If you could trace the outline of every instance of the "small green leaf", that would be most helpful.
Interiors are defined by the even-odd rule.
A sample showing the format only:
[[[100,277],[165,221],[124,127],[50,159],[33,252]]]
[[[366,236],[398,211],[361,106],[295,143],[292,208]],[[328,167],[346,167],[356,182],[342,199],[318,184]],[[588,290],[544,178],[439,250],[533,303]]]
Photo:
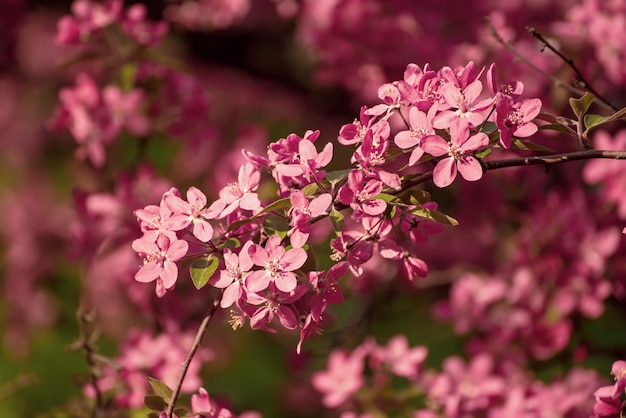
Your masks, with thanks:
[[[162,398],[161,396],[157,395],[146,395],[144,398],[144,405],[151,410],[159,412],[165,410],[167,406],[167,401]]]
[[[186,417],[189,411],[185,408],[183,407],[179,407],[174,409],[174,414],[179,417]]]
[[[586,114],[584,120],[585,126],[587,132],[596,127],[605,123],[606,119],[606,117],[600,115],[594,114]]]
[[[257,214],[258,215],[286,208],[291,207],[290,197],[286,197],[286,198],[279,199],[273,202]]]
[[[162,382],[157,379],[151,377],[147,377],[148,381],[156,395],[162,398],[165,402],[169,402],[173,394],[173,390],[167,386],[164,382]]]
[[[337,184],[347,179],[348,175],[352,169],[344,169],[340,170],[337,170],[326,172],[326,179],[330,184],[333,187]]]
[[[216,255],[211,255],[206,258],[202,258],[194,260],[191,265],[190,270],[190,275],[194,284],[197,289],[203,288],[218,268],[219,264],[219,259]]]
[[[229,238],[223,243],[222,248],[227,248],[232,249],[239,248],[241,245],[241,243],[238,238],[232,237],[230,238]]]
[[[339,233],[339,232],[343,230],[344,218],[343,214],[339,211],[337,210],[333,207],[329,215],[335,231]]]
[[[441,212],[421,207],[410,211],[414,215],[437,222],[443,224],[447,225],[454,226],[458,225],[458,221],[452,217]]]
[[[123,66],[120,73],[120,83],[123,90],[128,91],[132,90],[135,84],[135,76],[137,72],[137,64],[133,62]]]
[[[584,116],[595,99],[593,95],[587,92],[579,99],[571,98],[569,100],[570,105],[574,113],[580,122]]]
[[[626,106],[618,111],[611,115],[606,118],[605,123],[607,123],[618,120],[626,119]]]
[[[258,218],[255,216],[249,218],[236,221],[228,225],[227,232],[231,232],[236,230],[242,226],[248,223],[250,223],[256,220]]]
[[[491,154],[492,151],[491,148],[487,148],[475,154],[476,157],[481,159],[486,157]]]
[[[302,188],[302,192],[308,197],[312,197],[319,189],[319,188],[316,183],[312,183]]]
[[[263,226],[268,234],[268,235],[272,235],[277,234],[282,238],[286,236],[290,228],[288,221],[283,217],[271,215],[265,217],[263,221]]]
[[[614,121],[626,119],[626,107],[621,109],[613,114],[606,117],[603,117],[599,115],[586,115],[589,117],[585,117],[585,126],[587,127],[583,135],[587,135],[589,131],[598,127],[602,125],[607,124]]]
[[[554,150],[542,145],[535,142],[518,139],[514,139],[513,141],[513,145],[517,148],[523,150],[528,150],[548,152],[553,152]]]
[[[390,203],[399,202],[400,199],[397,196],[384,193],[380,193],[373,198],[376,199],[380,199]]]
[[[411,205],[422,205],[430,201],[431,197],[429,192],[419,189],[409,189],[399,195],[400,199],[405,203]]]
[[[550,130],[564,132],[577,137],[577,133],[575,131],[568,127],[558,123],[553,124],[542,125],[538,126],[539,131],[540,130]]]

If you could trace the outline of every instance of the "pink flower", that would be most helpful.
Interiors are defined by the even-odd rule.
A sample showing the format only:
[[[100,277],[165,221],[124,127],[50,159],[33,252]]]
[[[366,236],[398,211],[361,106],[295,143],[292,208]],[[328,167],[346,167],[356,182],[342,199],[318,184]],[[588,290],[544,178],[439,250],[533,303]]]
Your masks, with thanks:
[[[505,100],[498,101],[496,108],[496,124],[500,132],[500,142],[504,148],[510,148],[511,141],[513,136],[524,138],[532,135],[537,132],[538,128],[532,121],[540,113],[542,104],[540,99],[535,98],[516,103]]]
[[[468,124],[473,127],[480,125],[485,119],[484,111],[493,104],[493,98],[487,99],[477,102],[479,96],[482,91],[482,84],[479,80],[475,80],[466,87],[462,89],[449,82],[445,84],[441,87],[440,92],[448,105],[457,110],[445,110],[438,114],[434,121],[434,127],[438,129],[445,129],[452,125],[454,120],[464,120],[464,124]]]
[[[337,350],[333,351],[329,357],[327,370],[315,373],[312,378],[312,383],[316,390],[323,394],[322,402],[326,408],[334,408],[339,406],[355,393],[363,386],[364,382],[363,376],[365,351],[357,349],[350,354]]]
[[[246,310],[250,318],[250,324],[252,329],[261,329],[266,327],[273,319],[275,314],[283,327],[287,329],[294,329],[298,326],[299,322],[298,318],[291,307],[291,305],[301,299],[307,291],[307,287],[303,285],[297,286],[290,292],[286,293],[281,291],[272,283],[266,295],[259,293],[248,293],[245,300],[252,305],[262,305],[258,308],[251,306],[247,306]]]
[[[210,284],[217,288],[225,288],[220,305],[223,308],[227,308],[240,299],[244,295],[243,286],[245,278],[252,267],[253,263],[248,253],[250,247],[255,244],[249,240],[242,248],[238,255],[234,253],[229,249],[224,249],[224,255],[225,269],[220,271],[219,278]]]
[[[368,215],[375,216],[382,214],[386,209],[387,205],[385,201],[381,199],[372,199],[382,191],[382,183],[378,180],[369,180],[366,185],[363,172],[359,170],[351,170],[348,176],[348,184],[341,187],[339,191],[339,196],[342,203],[351,206],[357,216],[364,213]]]
[[[300,248],[307,242],[309,235],[309,221],[311,217],[316,217],[326,212],[332,202],[332,196],[329,194],[323,194],[314,198],[309,202],[303,192],[298,189],[291,191],[290,200],[292,206],[291,219],[292,227],[290,241],[293,248]]]
[[[172,288],[175,284],[178,276],[178,268],[175,262],[181,259],[186,255],[188,248],[188,243],[183,240],[176,240],[172,241],[165,235],[159,235],[157,239],[156,243],[145,239],[140,239],[133,241],[132,248],[139,254],[144,256],[144,264],[136,274],[134,279],[140,282],[147,283],[156,280],[156,292],[159,297],[163,296],[167,290]]]
[[[196,416],[200,418],[231,418],[235,416],[227,409],[220,407],[217,402],[211,399],[205,389],[200,387],[198,393],[191,396],[191,412]]]
[[[385,348],[383,356],[386,363],[390,365],[390,370],[396,375],[408,378],[415,378],[419,373],[428,353],[427,347],[422,346],[418,346],[410,349],[407,337],[403,335],[398,335],[390,340]]]
[[[454,181],[458,169],[465,180],[472,181],[478,180],[483,176],[483,171],[481,166],[477,159],[470,154],[487,146],[489,142],[487,135],[481,132],[469,137],[469,126],[457,118],[450,126],[450,144],[438,135],[427,136],[423,141],[422,147],[428,153],[436,157],[448,154],[448,156],[437,163],[433,173],[433,180],[436,185],[441,188],[446,187]]]
[[[232,213],[239,208],[246,210],[257,211],[261,206],[257,192],[260,180],[260,172],[258,168],[251,163],[245,163],[240,169],[238,175],[238,182],[232,183],[221,190],[219,194],[221,200],[225,205],[225,207],[218,217],[222,218]]]
[[[625,393],[626,385],[626,361],[618,360],[613,363],[611,373],[615,379],[614,392],[612,396],[615,399],[619,397]]]
[[[274,235],[268,239],[264,248],[257,244],[251,246],[248,252],[254,264],[264,269],[251,272],[247,277],[245,281],[246,289],[251,292],[259,292],[266,289],[272,281],[276,286],[282,292],[291,292],[296,288],[297,280],[293,271],[298,269],[303,266],[307,259],[307,255],[305,250],[301,248],[293,248],[286,251],[284,247],[280,245],[281,239],[279,235]]]
[[[215,214],[210,214],[205,207],[207,203],[206,196],[198,189],[192,186],[187,191],[187,201],[182,200],[177,194],[171,193],[164,197],[165,202],[172,214],[166,223],[170,230],[179,231],[185,228],[193,223],[193,235],[203,242],[208,242],[213,237],[213,229],[207,220],[213,218]]]
[[[411,107],[409,114],[409,130],[400,131],[395,137],[394,141],[397,146],[402,149],[407,149],[414,148],[409,159],[409,166],[415,165],[419,159],[423,156],[424,152],[420,145],[423,139],[427,136],[435,134],[432,124],[434,118],[438,107],[434,104],[429,110],[427,114],[419,110],[415,107]]]

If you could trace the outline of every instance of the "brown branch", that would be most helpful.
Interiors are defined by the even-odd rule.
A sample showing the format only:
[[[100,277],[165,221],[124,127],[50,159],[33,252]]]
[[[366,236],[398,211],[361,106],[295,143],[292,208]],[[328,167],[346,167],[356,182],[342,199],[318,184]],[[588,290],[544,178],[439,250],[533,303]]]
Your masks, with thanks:
[[[496,30],[489,18],[485,18],[487,24],[491,31],[492,36],[502,45],[528,66],[540,74],[549,79],[557,86],[564,88],[574,95],[583,96],[585,92],[584,91],[564,82],[558,78],[542,69],[520,53],[509,41],[505,41]]]
[[[571,161],[593,159],[609,159],[622,160],[626,159],[626,151],[602,150],[586,150],[567,153],[538,156],[515,158],[501,160],[487,161],[483,162],[484,170],[494,170],[509,167],[533,165],[541,165],[548,166],[567,162]]]
[[[205,334],[212,319],[220,304],[223,293],[223,289],[215,298],[207,314],[204,318],[198,329],[195,340],[188,353],[182,365],[181,372],[178,380],[173,392],[166,411],[166,415],[168,418],[172,418],[173,411],[181,390],[185,377],[195,354],[200,346],[202,339]]]
[[[542,35],[534,28],[530,27],[526,27],[526,29],[530,34],[541,42],[544,48],[547,48],[555,54],[569,66],[576,74],[580,83],[599,100],[609,107],[615,112],[619,110],[618,108],[611,103],[595,90],[589,82],[585,78],[572,59],[566,56],[556,48]]]

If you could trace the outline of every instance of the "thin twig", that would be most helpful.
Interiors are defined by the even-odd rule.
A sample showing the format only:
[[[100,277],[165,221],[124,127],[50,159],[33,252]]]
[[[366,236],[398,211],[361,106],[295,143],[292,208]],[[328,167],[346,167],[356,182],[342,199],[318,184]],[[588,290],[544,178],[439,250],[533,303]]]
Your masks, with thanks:
[[[626,151],[602,150],[586,150],[567,153],[538,156],[515,158],[499,160],[489,161],[484,162],[485,170],[494,170],[508,167],[534,165],[541,165],[548,166],[567,162],[571,161],[593,159],[609,159],[622,160],[626,159]]]
[[[194,357],[196,352],[200,346],[202,339],[205,334],[212,319],[220,304],[223,293],[223,289],[215,298],[207,314],[204,318],[198,330],[193,344],[182,365],[181,372],[178,380],[173,392],[166,411],[166,415],[168,418],[172,418],[173,411],[178,398],[187,372]]]
[[[99,372],[100,364],[96,358],[97,354],[96,347],[92,344],[98,334],[95,330],[91,330],[91,326],[93,322],[93,313],[85,312],[84,308],[80,306],[76,314],[79,321],[79,329],[80,335],[77,341],[70,346],[70,350],[81,350],[84,354],[89,370],[90,385],[93,387],[95,398],[95,404],[92,411],[91,416],[96,417],[104,405],[103,396],[98,383]]]
[[[489,28],[490,28],[492,35],[498,42],[511,52],[523,62],[540,74],[553,81],[556,86],[565,88],[567,90],[571,93],[578,96],[583,96],[585,92],[584,91],[564,82],[558,78],[537,66],[531,61],[521,54],[509,41],[505,41],[496,30],[491,21],[487,16],[485,19]]]
[[[585,78],[572,59],[566,56],[556,48],[542,35],[534,28],[530,27],[526,27],[526,29],[530,34],[541,42],[543,46],[551,51],[564,61],[576,74],[580,83],[582,83],[582,87],[586,88],[590,92],[599,100],[609,107],[615,112],[619,110],[618,108],[611,103],[595,90],[589,82]]]

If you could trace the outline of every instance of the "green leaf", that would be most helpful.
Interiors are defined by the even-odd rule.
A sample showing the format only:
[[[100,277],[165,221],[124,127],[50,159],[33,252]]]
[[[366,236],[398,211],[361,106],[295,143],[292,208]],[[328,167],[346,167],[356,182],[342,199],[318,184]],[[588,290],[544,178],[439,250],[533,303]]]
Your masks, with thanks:
[[[235,230],[248,223],[250,223],[256,220],[257,219],[256,215],[246,219],[236,221],[228,225],[227,232],[231,232]]]
[[[230,237],[232,238],[229,238],[223,243],[222,248],[228,248],[232,250],[233,249],[238,248],[242,245],[241,244],[240,240],[234,237]]]
[[[537,127],[540,130],[550,130],[564,132],[570,134],[577,137],[577,133],[575,131],[568,127],[558,123],[554,124],[541,125]]]
[[[343,230],[344,221],[344,217],[342,213],[333,207],[329,215],[335,231],[338,233]]]
[[[279,199],[273,202],[257,214],[258,215],[286,208],[291,207],[290,197],[286,197],[286,198]]]
[[[337,184],[347,179],[348,175],[352,169],[344,169],[340,170],[337,170],[326,172],[326,179],[330,184],[333,187]]]
[[[172,398],[173,390],[167,386],[164,382],[162,382],[157,379],[151,377],[147,377],[148,381],[156,395],[160,397],[167,402]]]
[[[587,92],[579,99],[571,98],[569,100],[570,105],[574,113],[580,122],[584,116],[595,99],[593,95]]]
[[[120,73],[120,82],[121,86],[124,91],[131,91],[135,84],[135,76],[137,72],[137,63],[129,63],[123,66]]]
[[[517,148],[523,150],[543,151],[546,152],[553,152],[554,150],[535,142],[518,139],[514,139],[513,141],[513,145]]]
[[[423,208],[419,208],[409,211],[413,214],[417,216],[437,222],[443,224],[447,225],[454,226],[458,225],[458,221],[452,217],[443,213],[438,211],[425,208],[421,207]]]
[[[390,203],[399,202],[400,199],[397,196],[384,193],[380,193],[373,198],[376,199],[380,199]]]
[[[430,201],[431,197],[430,193],[424,190],[418,189],[410,189],[405,191],[399,195],[400,199],[405,203],[411,205],[422,205]]]
[[[165,410],[167,406],[167,401],[162,398],[161,396],[157,395],[146,395],[144,398],[144,405],[151,410],[159,412]]]
[[[302,188],[303,193],[308,197],[312,197],[319,189],[319,188],[316,183],[312,183]]]
[[[486,157],[491,154],[492,151],[491,148],[486,148],[486,149],[479,152],[475,154],[476,157],[481,159]]]
[[[587,127],[583,135],[587,135],[589,131],[598,127],[602,125],[607,124],[614,121],[626,119],[626,107],[621,109],[613,114],[606,117],[603,117],[599,115],[592,114],[585,117],[585,126]]]
[[[605,123],[606,119],[604,116],[595,114],[586,114],[584,120],[585,125],[586,129],[586,132]]]
[[[272,235],[277,234],[282,238],[286,236],[290,228],[288,221],[283,217],[271,215],[265,217],[263,221],[263,226],[268,234],[268,235]]]
[[[197,259],[193,261],[190,267],[190,275],[194,284],[197,289],[200,289],[204,287],[212,276],[216,271],[219,265],[219,259],[216,255],[211,255],[206,258]]]

